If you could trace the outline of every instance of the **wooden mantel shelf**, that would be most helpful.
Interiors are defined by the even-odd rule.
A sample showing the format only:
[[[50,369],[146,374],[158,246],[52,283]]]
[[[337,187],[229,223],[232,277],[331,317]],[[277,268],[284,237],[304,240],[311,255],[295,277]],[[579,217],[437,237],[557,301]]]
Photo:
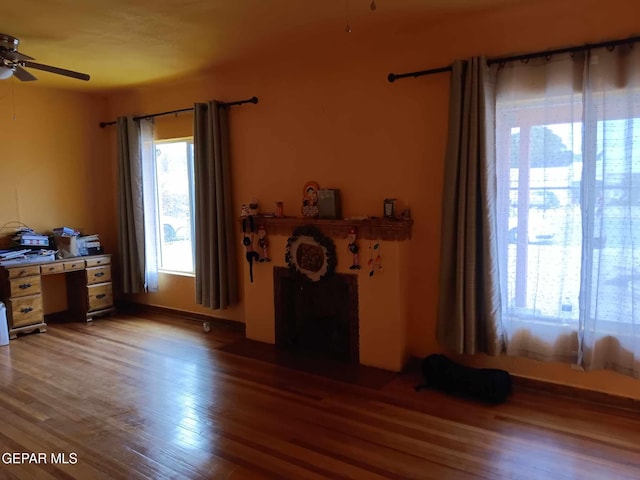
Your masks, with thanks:
[[[305,217],[266,217],[258,215],[254,219],[256,228],[263,225],[269,235],[291,235],[294,229],[300,226],[312,225],[318,228],[326,235],[333,238],[346,238],[350,229],[354,227],[357,229],[358,238],[365,239],[392,241],[406,240],[411,238],[412,219],[374,218],[369,218],[360,220],[320,219]]]

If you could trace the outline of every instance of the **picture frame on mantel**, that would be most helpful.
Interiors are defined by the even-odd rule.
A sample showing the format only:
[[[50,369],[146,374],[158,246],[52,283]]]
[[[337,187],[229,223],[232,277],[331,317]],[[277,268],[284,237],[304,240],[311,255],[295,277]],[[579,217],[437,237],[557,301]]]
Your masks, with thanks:
[[[341,218],[341,210],[340,191],[337,189],[318,189],[318,218],[323,219],[337,219]]]
[[[386,218],[395,218],[395,203],[396,199],[394,198],[386,198],[388,199],[384,199],[383,208],[383,216]]]

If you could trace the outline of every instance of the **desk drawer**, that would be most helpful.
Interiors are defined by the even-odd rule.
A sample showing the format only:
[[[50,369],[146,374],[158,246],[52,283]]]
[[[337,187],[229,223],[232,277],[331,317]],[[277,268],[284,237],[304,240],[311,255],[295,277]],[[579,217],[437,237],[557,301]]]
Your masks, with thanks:
[[[111,280],[111,269],[110,265],[105,265],[107,266],[91,267],[86,269],[87,280],[87,284],[90,285],[99,283],[110,282]]]
[[[21,278],[21,277],[9,280],[10,286],[10,297],[20,297],[29,295],[38,294],[41,292],[41,279],[39,275]]]
[[[32,266],[19,266],[11,268],[7,268],[9,279],[14,278],[25,277],[35,275],[40,275],[40,265],[34,265]]]
[[[98,257],[86,259],[86,265],[87,267],[91,267],[110,264],[110,257],[108,256],[100,256],[102,257]]]
[[[13,299],[10,300],[12,323],[11,327],[14,328],[40,323],[42,322],[43,316],[42,298],[40,294]]]
[[[62,263],[54,263],[50,264],[47,264],[41,265],[40,270],[42,275],[50,274],[61,273],[64,271],[64,267]]]
[[[65,272],[66,271],[70,271],[81,270],[85,268],[85,264],[84,260],[74,260],[72,261],[66,261],[63,263]]]
[[[107,284],[104,284],[87,287],[89,308],[88,311],[94,311],[112,307],[113,303],[112,287],[111,282]]]

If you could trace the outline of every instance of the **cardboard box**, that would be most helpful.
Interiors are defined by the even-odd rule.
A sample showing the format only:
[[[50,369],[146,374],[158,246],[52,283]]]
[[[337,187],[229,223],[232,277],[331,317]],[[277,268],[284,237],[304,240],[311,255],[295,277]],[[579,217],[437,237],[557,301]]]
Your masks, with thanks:
[[[61,258],[71,258],[75,257],[80,256],[78,241],[77,237],[73,236],[55,236],[55,242],[58,253]]]

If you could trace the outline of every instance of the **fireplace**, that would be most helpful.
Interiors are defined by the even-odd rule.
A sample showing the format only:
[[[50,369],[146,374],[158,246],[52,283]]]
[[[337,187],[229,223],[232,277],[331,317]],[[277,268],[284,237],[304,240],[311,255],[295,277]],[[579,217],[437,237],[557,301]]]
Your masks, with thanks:
[[[243,289],[243,313],[247,339],[278,345],[275,353],[295,361],[342,367],[347,362],[394,371],[401,371],[408,358],[408,342],[407,335],[409,278],[407,274],[411,263],[410,246],[411,220],[369,219],[360,221],[298,218],[294,217],[274,218],[256,217],[256,226],[263,225],[267,230],[272,261],[259,263],[253,266],[254,282],[250,281],[248,262],[244,262]],[[315,226],[335,244],[335,263],[327,264],[327,271],[310,261],[313,252],[299,251],[291,238],[298,227]],[[352,257],[349,248],[348,232],[354,227],[358,229],[361,269],[351,269]],[[382,256],[384,268],[373,271],[368,263],[371,250],[379,243],[377,253]],[[314,242],[334,254],[327,241],[312,234]],[[301,271],[309,278],[297,278]],[[327,297],[327,301],[309,300]],[[328,361],[328,357],[343,360]]]
[[[317,282],[301,277],[289,268],[273,267],[274,288],[275,340],[276,346],[296,353],[356,364],[359,363],[358,275],[336,273]]]

